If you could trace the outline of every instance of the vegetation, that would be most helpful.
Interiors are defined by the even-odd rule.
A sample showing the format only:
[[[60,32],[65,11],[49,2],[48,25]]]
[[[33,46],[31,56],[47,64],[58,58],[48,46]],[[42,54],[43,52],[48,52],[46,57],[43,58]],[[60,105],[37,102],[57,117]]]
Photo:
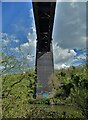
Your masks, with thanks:
[[[49,80],[49,84],[52,88],[52,91],[48,98],[39,98],[35,99],[33,98],[34,94],[35,82],[35,74],[34,70],[27,70],[24,74],[24,69],[22,64],[25,62],[21,63],[13,55],[9,55],[8,52],[5,56],[5,54],[2,54],[2,60],[0,61],[3,67],[2,74],[1,76],[0,74],[0,78],[2,78],[2,103],[3,101],[2,108],[2,112],[3,118],[28,118],[32,117],[39,118],[45,118],[43,117],[50,118],[58,118],[56,117],[65,118],[83,118],[88,119],[88,94],[88,86],[87,69],[88,65],[85,65],[77,67],[71,67],[67,69],[55,70],[54,75],[51,76]],[[1,81],[0,83],[1,85]]]
[[[23,117],[27,118],[28,117],[45,117],[49,118],[56,117],[67,117],[78,118],[83,117],[87,119],[88,117],[87,115],[88,111],[88,81],[87,76],[86,74],[87,70],[86,66],[82,66],[75,68],[76,67],[72,67],[66,70],[64,69],[60,70],[56,70],[55,73],[54,77],[51,77],[49,83],[52,87],[52,92],[49,97],[50,98],[44,98],[38,99],[40,98],[35,99],[33,98],[34,90],[34,82],[35,74],[33,70],[29,70],[28,72],[20,74],[11,74],[3,75],[2,78],[2,94],[3,104],[2,109],[3,113],[3,117],[8,118],[21,117],[19,118]],[[54,105],[54,109],[51,109],[52,105],[51,106],[52,102]],[[70,105],[70,109],[69,111],[69,107]]]
[[[84,115],[87,120],[88,118],[88,113],[87,115],[88,111],[88,85],[87,70],[87,66],[83,65],[85,66],[73,67],[72,67],[66,70],[64,69],[55,71],[56,78],[54,77],[56,79],[51,78],[53,79],[49,80],[53,82],[50,82],[50,85],[52,85],[52,91],[53,97],[52,97],[54,102],[57,104],[61,103],[59,102],[66,104],[73,104],[71,105],[76,106],[82,111],[83,117]]]
[[[5,117],[9,117],[11,118],[19,116],[20,117],[25,116],[26,110],[28,109],[29,105],[28,106],[28,101],[33,98],[34,90],[34,79],[35,75],[33,70],[32,72],[31,70],[29,71],[24,74],[16,74],[12,75],[10,74],[3,76],[2,77],[2,94],[3,104],[2,109],[4,118]]]

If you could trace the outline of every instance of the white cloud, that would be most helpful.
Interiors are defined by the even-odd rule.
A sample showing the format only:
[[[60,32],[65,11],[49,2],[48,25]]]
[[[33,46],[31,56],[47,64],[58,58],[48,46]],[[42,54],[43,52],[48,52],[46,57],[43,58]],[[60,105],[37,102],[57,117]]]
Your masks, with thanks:
[[[11,48],[17,52],[20,52],[18,47],[14,48]]]
[[[71,50],[69,51],[72,56],[76,56],[78,54],[73,50]]]
[[[74,55],[75,57],[77,53],[73,50],[65,49],[64,49],[59,46],[57,46],[57,43],[54,43],[53,47],[54,57],[55,64],[60,63],[58,62],[62,63],[63,61],[63,63],[68,61],[69,59],[74,57]]]
[[[17,39],[12,42],[20,43],[19,42],[19,40]]]
[[[3,42],[3,45],[6,45],[8,47],[9,53],[10,54],[12,54],[16,56],[16,57],[20,62],[21,64],[22,62],[23,66],[25,66],[25,68],[29,69],[30,67],[34,67],[35,63],[36,49],[36,33],[34,27],[31,28],[33,29],[31,33],[28,33],[27,39],[28,37],[28,42],[20,44],[21,45],[17,44],[15,48],[12,44],[14,44],[14,42],[17,43],[20,41],[21,40],[19,40],[14,36],[13,35],[9,36],[9,35],[5,33],[3,34],[4,33],[1,34],[3,39],[2,38]],[[24,65],[23,62],[24,60],[25,62],[25,63]],[[10,45],[12,46],[9,46]]]
[[[62,63],[61,68],[69,68],[70,66],[63,64]]]
[[[4,46],[8,46],[9,45],[13,42],[14,43],[19,43],[19,40],[13,35],[9,35],[6,33],[0,33],[0,36],[1,40],[0,41],[2,45],[2,48]]]
[[[57,0],[57,2],[87,2],[87,0]]]
[[[84,2],[74,2],[74,4],[71,0],[70,2],[58,2],[56,6],[55,18],[53,31],[53,40],[58,43],[61,48],[68,49],[72,49],[76,48],[80,49],[81,48],[85,48],[86,44],[86,3]]]
[[[36,34],[34,30],[32,33],[28,33],[27,39],[28,37],[28,42],[21,44],[20,47],[21,51],[24,52],[25,55],[30,54],[35,56],[36,52]]]
[[[29,32],[27,38],[30,43],[31,41],[31,40],[36,43],[36,31],[34,26],[32,27],[31,28],[31,32]]]
[[[57,2],[86,2],[88,0],[57,0]],[[31,2],[31,0],[2,0],[0,1],[7,2]],[[56,2],[56,0],[47,0],[49,1],[46,0],[47,3],[48,1],[51,2]],[[44,2],[41,0],[37,0],[37,2]],[[36,0],[32,0],[35,2],[36,2]]]
[[[5,67],[0,65],[0,71],[2,71]]]
[[[54,67],[57,68],[61,68],[66,66],[68,67],[72,65],[73,65],[73,64],[75,60],[74,57],[78,54],[72,49],[76,48],[80,49],[81,48],[86,48],[86,38],[87,40],[86,35],[86,4],[84,3],[74,3],[68,2],[70,3],[57,3],[56,10],[54,26],[53,37],[53,42],[54,46],[53,44],[54,52],[54,63],[55,63]]]
[[[34,14],[33,15],[33,11],[32,7],[29,11],[29,15],[32,19]]]
[[[27,55],[27,59],[31,61],[33,61],[33,59],[31,55]]]
[[[28,43],[21,44],[21,48],[23,48],[21,49],[29,47],[29,43],[27,42]]]
[[[85,62],[86,58],[86,54],[82,54],[78,56],[77,55],[76,60],[84,60]]]
[[[54,68],[55,66],[55,69],[66,69],[70,67],[70,66],[63,63],[64,64],[55,64]]]
[[[1,38],[2,46],[7,46],[9,43],[10,42],[9,37],[6,33],[2,33],[0,34]]]
[[[20,44],[19,42],[21,41],[19,40],[13,35],[10,36],[6,34],[4,35],[4,39],[3,43],[5,44],[8,40],[9,44],[9,45],[13,45],[11,44],[15,42],[16,43],[18,44],[15,44],[15,47],[14,45],[9,47],[9,51],[10,49],[9,53],[14,54],[16,57],[20,62],[21,64],[22,62],[23,66],[26,66],[24,67],[29,69],[30,67],[34,67],[35,63],[36,49],[36,31],[35,26],[33,13],[33,9],[30,9],[29,14],[29,18],[32,19],[31,27],[27,29],[29,29],[29,33],[26,29],[25,26],[21,25],[23,22],[24,21],[20,21],[20,24],[18,20],[18,24],[15,25],[14,23],[13,27],[15,27],[16,31],[21,32],[23,31],[27,33],[25,34],[28,36],[24,36],[27,38],[27,42],[23,43]],[[23,60],[24,62],[26,64],[23,64]],[[8,46],[7,43],[6,45]]]
[[[62,48],[56,43],[54,41],[53,45],[53,49],[54,63],[54,67],[55,69],[64,68],[68,68],[71,64],[72,66],[72,64],[74,58],[77,54],[73,49],[69,50],[71,49],[66,49]]]
[[[55,63],[54,67],[59,69],[62,68],[67,68],[75,61],[74,58],[77,54],[73,49],[74,48],[80,48],[85,46],[86,39],[85,35],[86,31],[85,22],[85,4],[79,3],[58,3],[57,5],[55,19],[54,29],[53,36],[53,41],[54,63]],[[35,62],[36,50],[36,32],[34,20],[33,12],[32,8],[29,12],[29,16],[31,17],[33,22],[32,22],[31,26],[30,31],[27,36],[28,42],[22,44],[18,47],[12,48],[10,49],[12,50],[19,53],[22,51],[22,53],[17,56],[20,61],[22,61],[22,55],[23,54],[25,58],[26,62],[28,66],[25,67],[34,66]],[[18,39],[14,38],[12,38],[14,42],[18,43],[19,41]],[[9,39],[6,40],[9,42]],[[20,52],[19,50],[20,47]],[[6,42],[5,40],[4,42]]]

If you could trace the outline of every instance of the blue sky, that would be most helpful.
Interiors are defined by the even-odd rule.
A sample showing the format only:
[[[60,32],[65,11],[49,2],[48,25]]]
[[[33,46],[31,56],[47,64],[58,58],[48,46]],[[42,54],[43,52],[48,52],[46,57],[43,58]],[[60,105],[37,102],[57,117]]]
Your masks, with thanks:
[[[86,3],[70,2],[59,2],[56,4],[55,19],[53,29],[53,39],[54,63],[54,67],[57,69],[65,67],[70,67],[68,66],[74,65],[76,66],[82,63],[82,60],[80,59],[75,59],[73,58],[80,57],[84,59],[85,59],[85,55],[84,55],[86,51],[84,50],[79,50],[86,48]],[[17,59],[22,62],[22,56],[23,54],[27,63],[28,68],[31,67],[33,67],[35,63],[36,45],[36,31],[33,13],[32,7],[32,3],[30,2],[3,2],[2,5],[2,34],[3,38],[2,41],[2,45],[7,45],[8,49],[10,54],[12,54],[16,55]],[[19,48],[20,46],[21,51],[20,53]],[[21,53],[22,51],[22,55]]]
[[[5,3],[6,2],[2,3],[2,17],[3,21],[2,25],[3,24],[2,28],[2,32],[5,33],[6,33],[10,35],[15,35],[15,38],[16,36],[19,40],[20,38],[20,43],[22,43],[27,42],[27,38],[26,37],[29,31],[30,31],[30,27],[32,26],[31,22],[32,24],[32,17],[31,19],[30,14],[29,12],[32,7],[31,1],[30,3],[24,2],[19,3],[15,2],[7,2]]]
[[[2,46],[7,46],[8,50],[8,52],[11,56],[11,54],[16,56],[17,59],[24,65],[23,61],[23,57],[25,58],[24,63],[25,61],[25,68],[29,69],[29,68],[34,66],[35,62],[35,56],[34,58],[36,51],[35,52],[36,38],[36,34],[34,20],[33,16],[32,3],[30,2],[3,2],[2,5]],[[5,48],[4,50],[3,48],[4,53],[6,52]]]

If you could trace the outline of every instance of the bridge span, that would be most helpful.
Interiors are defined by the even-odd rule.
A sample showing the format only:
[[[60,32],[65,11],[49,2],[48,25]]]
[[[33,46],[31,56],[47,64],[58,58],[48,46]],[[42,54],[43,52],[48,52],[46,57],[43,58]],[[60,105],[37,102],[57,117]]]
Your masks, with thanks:
[[[40,87],[37,87],[36,83],[35,86],[35,93],[39,94],[37,95],[47,92],[49,93],[51,90],[51,89],[48,84],[49,78],[53,73],[54,69],[53,57],[52,42],[52,35],[54,20],[55,8],[56,2],[32,2],[33,4],[33,8],[35,21],[37,37],[36,55],[36,75],[37,73],[36,81],[38,85],[39,83]],[[36,98],[36,95],[35,96]]]

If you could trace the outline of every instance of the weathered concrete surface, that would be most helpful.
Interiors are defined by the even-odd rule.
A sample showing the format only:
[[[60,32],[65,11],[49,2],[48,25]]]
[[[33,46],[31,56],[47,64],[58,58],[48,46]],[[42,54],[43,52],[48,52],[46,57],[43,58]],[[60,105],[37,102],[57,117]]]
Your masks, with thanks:
[[[37,58],[37,82],[40,83],[41,87],[42,88],[37,88],[37,93],[46,92],[44,91],[50,92],[51,90],[51,89],[48,84],[49,79],[50,77],[53,73],[53,57],[52,52],[47,52],[43,53],[38,53],[37,56],[38,60]]]

